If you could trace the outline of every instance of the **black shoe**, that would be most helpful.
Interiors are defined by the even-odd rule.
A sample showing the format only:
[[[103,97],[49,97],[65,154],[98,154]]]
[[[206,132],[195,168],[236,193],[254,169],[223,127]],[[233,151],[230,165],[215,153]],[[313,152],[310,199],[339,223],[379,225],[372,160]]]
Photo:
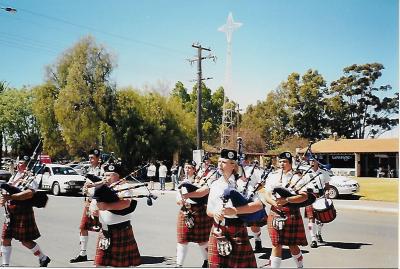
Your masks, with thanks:
[[[257,241],[256,239],[255,244],[255,251],[257,252],[262,251],[262,241]]]
[[[42,259],[38,262],[40,263],[40,267],[47,267],[48,264],[51,260],[47,255],[45,259]]]
[[[70,260],[70,263],[84,262],[88,261],[87,256],[88,255],[79,255],[74,258]]]
[[[322,237],[321,234],[318,234],[316,235],[318,242],[323,243],[324,242]]]
[[[317,242],[316,241],[312,241],[311,246],[311,248],[317,248]]]
[[[208,260],[204,260],[202,267],[203,268],[208,268]]]

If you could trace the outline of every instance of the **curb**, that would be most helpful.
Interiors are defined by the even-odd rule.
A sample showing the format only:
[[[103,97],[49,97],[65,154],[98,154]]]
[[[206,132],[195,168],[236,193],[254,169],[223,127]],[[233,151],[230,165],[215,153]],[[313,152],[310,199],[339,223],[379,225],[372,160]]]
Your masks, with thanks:
[[[388,213],[398,214],[399,212],[398,208],[386,208],[382,207],[366,206],[360,206],[342,205],[335,205],[335,208],[338,209],[358,210],[359,210],[375,212],[379,212]]]

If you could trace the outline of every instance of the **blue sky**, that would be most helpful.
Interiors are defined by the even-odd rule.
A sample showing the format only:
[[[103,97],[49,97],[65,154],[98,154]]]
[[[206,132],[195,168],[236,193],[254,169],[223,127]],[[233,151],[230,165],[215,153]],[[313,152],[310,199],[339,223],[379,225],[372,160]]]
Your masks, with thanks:
[[[394,92],[399,90],[398,18],[399,6],[396,0],[325,0],[252,0],[248,1],[208,0],[199,1],[179,0],[120,0],[116,1],[94,0],[79,1],[75,0],[0,0],[0,7],[11,6],[19,10],[13,15],[0,10],[0,80],[5,80],[13,87],[41,84],[44,80],[45,66],[54,63],[64,50],[70,47],[82,37],[89,34],[115,54],[117,66],[112,76],[119,87],[128,86],[143,89],[153,88],[165,92],[173,87],[177,81],[182,81],[188,89],[192,89],[196,75],[196,65],[191,66],[187,60],[196,55],[196,50],[190,46],[197,41],[209,48],[218,58],[217,62],[203,61],[203,75],[215,78],[205,82],[213,91],[224,84],[226,50],[227,45],[224,33],[218,32],[217,28],[225,24],[229,12],[233,13],[234,20],[244,25],[233,33],[232,54],[233,89],[230,98],[239,103],[242,108],[264,99],[269,91],[274,89],[293,72],[303,73],[310,68],[318,70],[329,83],[342,75],[342,69],[348,65],[380,62],[386,67],[377,85],[391,84]]]

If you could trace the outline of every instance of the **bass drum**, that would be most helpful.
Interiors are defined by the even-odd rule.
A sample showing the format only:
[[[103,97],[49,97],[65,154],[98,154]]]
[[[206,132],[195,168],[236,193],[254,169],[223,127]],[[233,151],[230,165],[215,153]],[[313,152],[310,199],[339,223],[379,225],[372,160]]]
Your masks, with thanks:
[[[332,221],[336,218],[336,211],[333,204],[333,201],[324,197],[316,200],[312,205],[314,210],[314,214],[317,219],[322,223],[328,223]]]

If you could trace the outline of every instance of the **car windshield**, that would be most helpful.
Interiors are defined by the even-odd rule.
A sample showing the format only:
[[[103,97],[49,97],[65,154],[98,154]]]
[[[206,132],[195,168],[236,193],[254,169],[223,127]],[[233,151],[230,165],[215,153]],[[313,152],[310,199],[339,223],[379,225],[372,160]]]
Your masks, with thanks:
[[[53,174],[56,175],[78,175],[76,171],[69,167],[52,167]]]

